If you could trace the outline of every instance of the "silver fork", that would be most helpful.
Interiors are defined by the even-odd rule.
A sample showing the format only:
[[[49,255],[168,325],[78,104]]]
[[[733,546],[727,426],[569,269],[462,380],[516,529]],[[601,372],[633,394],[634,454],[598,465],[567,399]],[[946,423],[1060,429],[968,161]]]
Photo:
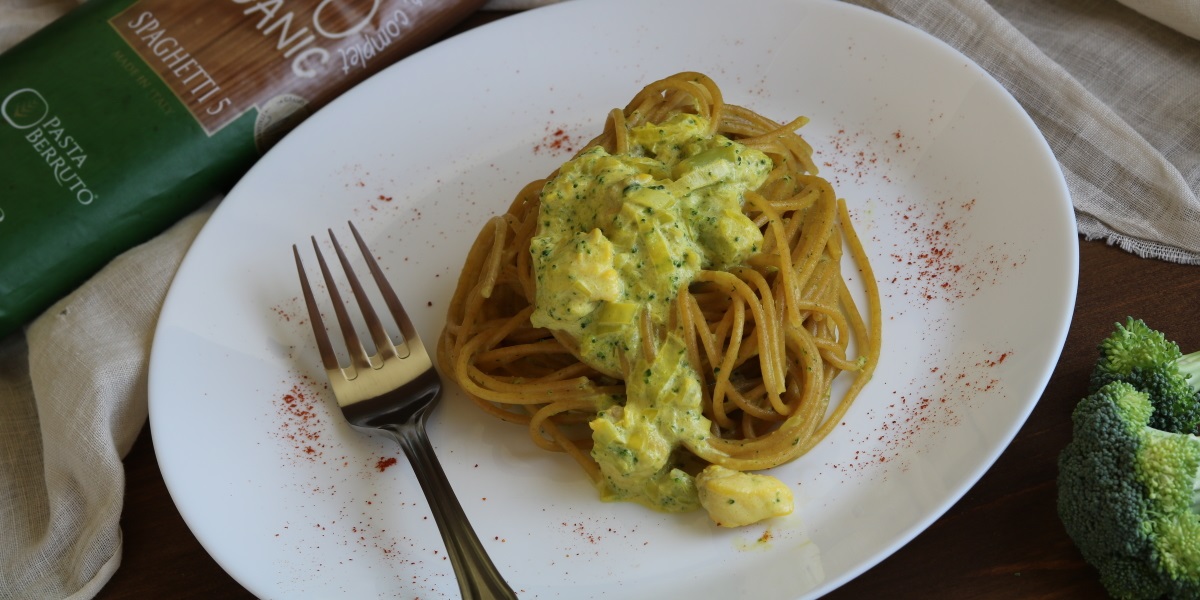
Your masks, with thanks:
[[[344,416],[353,427],[361,431],[381,431],[391,435],[402,447],[420,482],[448,552],[463,599],[508,599],[517,597],[495,567],[475,534],[442,469],[426,433],[425,421],[440,397],[441,382],[429,356],[409,318],[374,257],[351,222],[350,229],[387,306],[404,339],[399,346],[395,345],[374,309],[331,229],[329,235],[376,348],[375,356],[368,356],[357,334],[315,237],[312,242],[350,357],[350,366],[342,367],[331,343],[305,272],[298,247],[292,246],[305,300],[321,357],[334,394]]]

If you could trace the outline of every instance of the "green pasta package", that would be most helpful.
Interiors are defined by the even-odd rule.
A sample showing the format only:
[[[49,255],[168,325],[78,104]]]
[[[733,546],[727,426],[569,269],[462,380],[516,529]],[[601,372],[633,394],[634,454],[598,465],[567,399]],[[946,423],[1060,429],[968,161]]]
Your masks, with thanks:
[[[150,238],[219,193],[228,189],[276,140],[318,108],[383,67],[433,41],[480,6],[483,0],[306,0],[179,2],[172,0],[90,0],[0,56],[0,337],[12,334],[123,251]]]

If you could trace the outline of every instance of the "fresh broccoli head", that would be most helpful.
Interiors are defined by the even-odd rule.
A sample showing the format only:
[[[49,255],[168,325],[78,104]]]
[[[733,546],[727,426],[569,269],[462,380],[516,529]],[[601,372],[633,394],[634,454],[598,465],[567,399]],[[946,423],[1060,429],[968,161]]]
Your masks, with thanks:
[[[1148,427],[1154,408],[1146,394],[1127,382],[1117,381],[1105,385],[1081,401],[1073,412],[1073,439],[1059,456],[1058,513],[1067,531],[1089,564],[1097,568],[1103,584],[1112,596],[1119,599],[1200,598],[1200,513],[1195,512],[1200,495],[1200,437],[1184,433],[1171,433]]]
[[[1114,332],[1100,344],[1100,356],[1091,375],[1089,391],[1094,392],[1110,382],[1123,381],[1148,394],[1155,410],[1151,417],[1150,426],[1164,431],[1180,433],[1196,433],[1200,420],[1200,352],[1183,355],[1176,344],[1140,320],[1129,318],[1124,326],[1118,323]]]

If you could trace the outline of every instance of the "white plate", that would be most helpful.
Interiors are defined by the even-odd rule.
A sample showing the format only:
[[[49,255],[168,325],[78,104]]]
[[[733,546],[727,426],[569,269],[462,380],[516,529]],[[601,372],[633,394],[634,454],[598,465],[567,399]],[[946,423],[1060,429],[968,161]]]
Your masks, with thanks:
[[[354,220],[377,253],[429,345],[437,339],[447,301],[469,243],[487,216],[503,211],[521,184],[547,173],[647,82],[685,69],[710,73],[731,101],[784,121],[802,113],[813,120],[804,130],[826,175],[848,200],[878,273],[884,301],[884,351],[876,377],[836,431],[810,454],[774,472],[795,488],[800,506],[793,517],[732,532],[712,527],[703,514],[661,515],[632,504],[603,504],[571,459],[534,449],[521,429],[488,418],[452,389],[432,419],[430,434],[461,501],[501,571],[524,598],[800,598],[824,594],[880,561],[932,523],[982,475],[1016,434],[1039,397],[1062,348],[1074,301],[1078,250],[1070,201],[1054,158],[1033,124],[1001,86],[951,48],[903,24],[859,8],[821,0],[700,0],[574,0],[486,25],[404,60],[317,113],[261,160],[223,202],[192,247],[173,284],[157,329],[150,374],[151,422],[162,473],[183,518],[219,564],[250,591],[262,597],[454,597],[458,592],[427,507],[403,456],[389,443],[352,433],[335,412],[303,313],[290,247],[331,226],[347,240],[346,219]]]

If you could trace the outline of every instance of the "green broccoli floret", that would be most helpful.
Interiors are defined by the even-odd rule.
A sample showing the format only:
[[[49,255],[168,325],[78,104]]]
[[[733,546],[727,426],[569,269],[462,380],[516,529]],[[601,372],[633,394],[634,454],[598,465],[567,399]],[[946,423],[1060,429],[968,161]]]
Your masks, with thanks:
[[[1200,496],[1200,438],[1190,434],[1164,432],[1147,426],[1154,409],[1147,395],[1125,382],[1118,381],[1107,384],[1081,401],[1073,412],[1073,438],[1060,455],[1057,508],[1061,521],[1088,563],[1098,569],[1102,583],[1112,596],[1119,599],[1200,598],[1200,515],[1196,509]]]
[[[1129,318],[1124,326],[1118,323],[1114,332],[1100,344],[1100,357],[1095,366],[1090,380],[1089,391],[1093,392],[1113,381],[1123,381],[1148,394],[1155,409],[1150,421],[1150,426],[1164,431],[1180,433],[1196,433],[1200,420],[1200,352],[1184,355],[1176,344],[1140,320]]]

